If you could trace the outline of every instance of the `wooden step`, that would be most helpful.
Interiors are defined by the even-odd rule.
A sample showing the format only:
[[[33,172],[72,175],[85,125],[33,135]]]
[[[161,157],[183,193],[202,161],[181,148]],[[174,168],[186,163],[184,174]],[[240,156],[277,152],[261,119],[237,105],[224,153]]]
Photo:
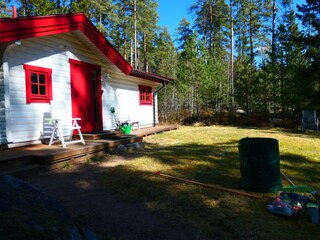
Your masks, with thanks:
[[[45,169],[42,165],[38,164],[37,164],[27,163],[29,164],[25,164],[18,166],[20,167],[9,168],[4,170],[3,173],[17,177],[22,177],[20,178],[26,177],[32,175],[37,175],[45,171]]]
[[[32,163],[30,156],[11,156],[13,157],[8,157],[10,158],[0,160],[0,172],[6,172],[12,169],[17,169],[21,167]]]
[[[1,152],[0,157],[0,172],[4,174],[10,175],[18,177],[26,176],[31,174],[38,173],[44,167],[39,164],[33,163],[32,158],[32,156],[29,156],[24,150],[20,151],[20,149],[13,152],[17,154],[12,154],[12,150],[10,153],[9,151],[11,150],[6,150],[5,152]]]
[[[142,137],[124,137],[110,141],[105,139],[95,140],[87,140],[85,145],[80,144],[70,145],[66,148],[61,148],[57,150],[49,152],[42,152],[34,153],[32,157],[32,162],[35,163],[41,164],[46,166],[66,161],[72,161],[78,159],[82,159],[87,156],[91,156],[103,152],[105,153],[110,152],[121,144],[127,144],[136,142],[140,142],[143,140]]]
[[[102,131],[104,132],[94,133],[84,133],[82,134],[85,140],[90,140],[107,139],[112,139],[114,137],[120,136],[124,136],[123,132],[119,131]]]

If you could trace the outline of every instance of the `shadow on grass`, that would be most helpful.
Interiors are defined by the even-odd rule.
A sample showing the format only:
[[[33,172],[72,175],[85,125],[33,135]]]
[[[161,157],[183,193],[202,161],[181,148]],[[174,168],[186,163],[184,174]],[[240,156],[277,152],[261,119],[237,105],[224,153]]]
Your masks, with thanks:
[[[164,165],[170,165],[171,169],[170,172],[182,177],[190,178],[196,181],[218,184],[230,185],[229,187],[239,188],[239,176],[240,172],[239,167],[239,159],[237,151],[237,141],[227,142],[217,143],[213,145],[189,144],[166,147],[161,147],[156,144],[149,144],[146,146],[150,149],[156,149],[156,151],[153,150],[148,156],[152,158],[155,162],[159,162]]]
[[[298,219],[280,218],[269,214],[266,209],[266,201],[277,193],[257,194],[263,198],[256,200],[242,196],[210,189],[203,188],[199,186],[172,181],[154,176],[151,170],[142,171],[140,167],[133,162],[117,167],[101,175],[100,182],[107,189],[121,193],[122,198],[129,199],[140,203],[142,207],[167,217],[182,220],[195,235],[187,239],[193,239],[197,236],[201,239],[268,239],[272,238],[279,239],[291,239],[293,235],[298,238],[311,239],[315,231],[319,234],[320,230],[308,223],[308,219],[302,217]],[[188,144],[176,146],[162,147],[156,144],[149,144],[146,152],[153,162],[166,166],[167,173],[171,175],[205,183],[219,185],[223,187],[241,190],[240,183],[240,172],[236,140],[212,145]],[[297,225],[304,225],[305,232],[301,232]]]
[[[289,178],[296,185],[306,185],[311,187],[315,189],[315,190],[320,189],[320,172],[319,174],[320,167],[320,163],[312,161],[306,157],[294,154],[283,154],[285,155],[281,155],[281,168]]]
[[[201,187],[168,180],[154,176],[148,172],[144,172],[128,168],[124,166],[120,166],[101,176],[100,180],[104,187],[113,191],[119,191],[121,188],[121,195],[123,199],[130,199],[131,201],[138,202],[142,207],[162,216],[166,219],[175,219],[175,223],[181,221],[181,225],[185,227],[187,231],[191,231],[186,239],[227,239],[225,238],[244,239],[252,238],[261,234],[257,232],[248,231],[238,227],[239,222],[243,223],[249,221],[253,221],[256,225],[262,214],[268,217],[263,205],[259,207],[258,201],[218,191],[207,189]],[[258,209],[260,217],[255,216],[251,209]],[[174,239],[184,239],[182,238],[171,238]]]
[[[302,224],[301,219],[292,219],[275,217],[267,212],[265,199],[255,200],[232,194],[203,188],[178,182],[174,182],[152,176],[148,173],[135,170],[121,166],[101,176],[101,181],[105,188],[115,191],[121,191],[121,197],[139,203],[142,207],[162,216],[166,219],[175,219],[174,222],[180,222],[187,230],[192,232],[189,236],[184,239],[270,239],[270,237],[280,237],[274,239],[289,239],[288,234],[283,232],[284,227],[292,234],[297,235],[304,239],[308,239],[296,226]],[[312,226],[308,226],[304,229],[316,229]],[[170,238],[173,239],[182,239],[184,238]],[[308,222],[304,218],[303,221]]]

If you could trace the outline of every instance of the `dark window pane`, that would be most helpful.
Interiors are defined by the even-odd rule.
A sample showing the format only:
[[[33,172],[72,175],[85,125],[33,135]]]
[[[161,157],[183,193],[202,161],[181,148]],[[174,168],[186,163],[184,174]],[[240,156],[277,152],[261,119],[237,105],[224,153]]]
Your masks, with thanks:
[[[37,76],[39,76],[35,73],[31,73],[31,82],[34,83],[38,83],[38,79]]]
[[[32,94],[38,94],[38,85],[33,84],[31,85],[32,89]]]
[[[45,84],[45,74],[39,74],[39,81],[41,84]]]
[[[40,86],[40,95],[46,95],[46,87],[44,86]]]

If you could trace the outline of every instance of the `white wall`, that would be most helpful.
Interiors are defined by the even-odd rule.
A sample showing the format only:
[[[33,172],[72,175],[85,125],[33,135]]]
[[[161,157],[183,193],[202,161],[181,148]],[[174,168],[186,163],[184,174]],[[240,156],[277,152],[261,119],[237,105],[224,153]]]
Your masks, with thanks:
[[[144,105],[140,106],[139,101],[139,96],[138,85],[141,84],[148,85],[148,83],[140,81],[141,82],[130,80],[132,81],[128,81],[122,80],[125,78],[114,74],[110,74],[110,78],[103,78],[102,81],[104,92],[103,96],[103,100],[104,130],[111,129],[115,127],[112,115],[109,108],[114,107],[119,117],[123,119],[128,119],[132,121],[139,121],[141,127],[146,126],[151,126],[153,123],[153,107]]]
[[[16,46],[8,51],[7,62],[9,71],[8,75],[6,91],[6,109],[7,131],[8,142],[18,143],[19,142],[39,140],[42,130],[43,116],[45,112],[50,112],[50,105],[45,103],[36,103],[26,104],[25,81],[25,73],[23,68],[23,64],[28,64],[52,69],[53,100],[62,100],[66,102],[67,106],[71,109],[70,68],[69,58],[75,59],[102,66],[103,110],[103,130],[115,129],[113,117],[110,111],[110,106],[115,108],[120,117],[128,118],[140,121],[140,126],[151,126],[153,122],[152,106],[139,106],[139,102],[138,85],[156,86],[154,82],[127,76],[108,63],[106,58],[101,57],[94,47],[82,44],[78,37],[76,37],[71,33],[25,40],[21,41],[21,45]],[[108,78],[107,73],[109,74],[110,78]]]

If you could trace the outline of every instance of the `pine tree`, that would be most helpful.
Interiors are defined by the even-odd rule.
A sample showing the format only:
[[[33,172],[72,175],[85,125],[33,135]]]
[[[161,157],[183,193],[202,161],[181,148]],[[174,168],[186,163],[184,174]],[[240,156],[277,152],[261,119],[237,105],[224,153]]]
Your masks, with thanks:
[[[156,32],[158,29],[157,25],[158,21],[158,15],[156,10],[158,6],[157,2],[153,0],[145,0],[140,2],[139,1],[138,10],[138,17],[140,37],[142,39],[141,54],[141,70],[148,72],[149,70],[149,65],[151,60],[152,54],[154,50],[153,43],[156,39]]]
[[[181,21],[180,20],[179,26],[176,31],[176,33],[178,36],[178,38],[176,40],[178,43],[179,44],[178,49],[183,50],[181,49],[185,49],[187,41],[187,39],[193,35],[193,32],[191,28],[190,22],[184,17]]]
[[[234,17],[233,4],[233,0],[230,0],[229,6],[230,34],[230,45],[229,70],[229,74],[228,72],[229,78],[229,90],[230,104],[230,108],[233,109],[234,105]]]
[[[176,79],[177,57],[177,53],[170,35],[167,28],[164,28],[159,31],[158,37],[155,42],[155,46],[154,53],[152,57],[153,58],[152,65],[152,72],[158,74]],[[159,115],[167,124],[168,120],[168,114],[176,111],[178,107],[177,104],[177,99],[176,94],[177,90],[174,84],[166,85],[164,90],[158,93],[158,99]]]
[[[134,68],[149,71],[149,61],[151,61],[151,56],[153,49],[152,42],[156,39],[157,23],[158,16],[156,9],[158,5],[156,1],[152,0],[116,0],[116,11],[118,18],[114,24],[112,24],[112,30],[109,36],[111,41],[116,45],[119,50]]]
[[[11,15],[11,7],[10,9],[9,4],[11,1],[12,0],[8,1],[4,0],[0,0],[0,18],[4,18],[12,16]]]
[[[249,113],[255,109],[260,107],[255,105],[261,101],[261,94],[259,88],[263,81],[260,77],[260,73],[258,64],[260,59],[262,62],[265,58],[264,52],[269,48],[271,32],[270,31],[270,26],[272,14],[273,2],[270,0],[248,0],[244,1],[238,0],[233,1],[234,23],[235,21],[234,27],[235,43],[237,51],[237,61],[236,65],[238,69],[235,69],[236,75],[234,82],[238,81],[240,82],[234,84],[240,89],[235,89],[238,102],[243,108],[244,106]],[[260,50],[261,58],[258,54]],[[245,94],[241,97],[241,92]],[[262,107],[264,111],[266,107]],[[244,89],[245,86],[249,89]]]
[[[155,42],[154,41],[155,47],[153,57],[152,73],[153,72],[162,75],[170,77],[175,77],[176,71],[175,73],[176,61],[176,52],[175,47],[168,30],[167,28],[164,28],[159,31],[158,36]]]
[[[90,18],[90,12],[91,8],[90,4],[90,0],[70,0],[70,12],[72,13],[76,13],[81,12],[85,14]]]
[[[227,25],[228,7],[224,0],[198,0],[195,4],[190,7],[190,13],[194,13],[196,17],[195,22],[195,28],[199,35],[203,37],[203,40],[210,53],[213,53],[215,48],[221,48],[223,43],[226,37],[225,34],[225,30]]]
[[[180,22],[177,32],[178,37],[177,41],[179,45],[178,49],[180,50],[178,57],[178,63],[177,80],[175,83],[180,93],[181,100],[184,104],[186,108],[190,110],[191,115],[195,114],[194,113],[194,86],[193,88],[194,80],[194,73],[196,57],[196,36],[190,28],[190,24],[185,17]]]
[[[72,1],[62,0],[16,0],[18,1],[14,1],[20,5],[20,6],[18,10],[19,15],[24,16],[38,16],[56,14],[63,14],[67,13],[71,11],[71,7],[73,6],[73,7],[78,6],[75,1],[71,0]],[[76,13],[80,11],[81,10],[77,7]]]
[[[117,0],[114,4],[115,6],[113,11],[115,12],[116,18],[109,22],[109,28],[111,29],[108,35],[108,38],[114,45],[127,61],[131,61],[131,66],[133,61],[131,51],[130,45],[131,47],[131,41],[134,36],[132,16],[132,9],[131,0]]]
[[[90,17],[91,20],[96,26],[105,36],[109,35],[109,26],[111,26],[113,22],[117,22],[116,5],[112,4],[112,0],[91,0],[91,4]]]
[[[300,45],[297,39],[299,39],[301,34],[299,32],[298,25],[296,22],[295,14],[294,10],[292,6],[292,1],[282,1],[282,9],[285,11],[278,29],[276,36],[277,43],[275,48],[276,50],[276,56],[278,69],[279,83],[279,93],[281,110],[284,114],[288,108],[292,109],[296,107],[301,105],[300,83],[300,80],[297,75],[298,70],[305,67],[306,62],[302,54],[302,50]]]
[[[301,79],[304,83],[303,92],[304,99],[303,100],[303,106],[307,108],[320,108],[320,82],[319,78],[320,74],[320,40],[320,2],[316,0],[307,0],[306,4],[298,5],[297,7],[299,12],[298,16],[301,21],[304,28],[304,35],[301,39],[301,43],[304,49],[304,55],[308,62],[308,66],[303,70],[301,72]]]

